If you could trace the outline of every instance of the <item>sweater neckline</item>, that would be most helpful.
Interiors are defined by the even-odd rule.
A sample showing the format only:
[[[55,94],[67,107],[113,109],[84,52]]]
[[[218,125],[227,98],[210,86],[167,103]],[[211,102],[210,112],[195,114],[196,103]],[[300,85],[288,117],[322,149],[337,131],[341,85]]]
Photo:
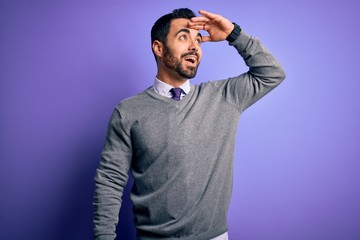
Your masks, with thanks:
[[[147,88],[144,92],[151,96],[150,97],[154,98],[166,103],[173,104],[177,106],[185,104],[191,99],[193,94],[194,94],[195,88],[195,87],[192,83],[190,86],[190,92],[183,97],[180,101],[177,101],[171,98],[169,98],[158,93],[156,93],[152,87]]]

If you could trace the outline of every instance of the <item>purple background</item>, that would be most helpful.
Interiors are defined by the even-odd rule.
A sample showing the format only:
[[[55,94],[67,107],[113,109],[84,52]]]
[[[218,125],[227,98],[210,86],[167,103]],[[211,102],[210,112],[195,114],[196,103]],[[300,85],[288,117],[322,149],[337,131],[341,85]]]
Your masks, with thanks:
[[[10,0],[0,2],[0,226],[0,239],[39,239],[92,239],[92,213],[93,179],[106,133],[107,122],[114,107],[120,100],[135,94],[152,84],[156,71],[156,66],[150,48],[150,28],[158,17],[176,8],[185,6],[197,10],[201,8],[221,14],[240,24],[245,31],[260,38],[281,62],[287,73],[287,79],[282,85],[244,113],[240,121],[236,149],[233,195],[228,217],[230,238],[252,240],[320,240],[360,240],[360,161],[359,129],[360,117],[359,90],[360,23],[359,4],[356,0],[328,1],[305,0],[201,1],[183,0],[129,1],[101,0],[81,1]],[[246,68],[234,49],[223,42],[203,44],[204,56],[195,83],[223,78],[245,72]],[[124,239],[134,239],[131,211],[131,204],[126,198],[121,213],[118,234]]]

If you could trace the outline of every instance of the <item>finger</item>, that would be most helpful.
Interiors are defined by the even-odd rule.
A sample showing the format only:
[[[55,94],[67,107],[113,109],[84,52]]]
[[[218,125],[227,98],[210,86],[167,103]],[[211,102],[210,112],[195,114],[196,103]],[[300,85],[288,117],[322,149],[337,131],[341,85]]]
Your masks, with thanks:
[[[191,21],[191,22],[195,23],[196,22],[197,23],[202,22],[206,22],[210,21],[210,19],[202,16],[198,17],[194,17],[190,19]]]
[[[207,24],[202,22],[198,23],[190,23],[189,21],[188,26],[189,28],[197,30],[208,30],[208,26],[210,25]]]
[[[201,38],[202,43],[211,41],[211,37],[209,36],[202,36],[202,40]]]
[[[198,26],[206,24],[206,22],[190,22],[189,20],[188,25],[189,26]]]
[[[199,25],[195,25],[191,26],[189,24],[189,28],[196,30],[205,30],[205,25],[203,24]]]
[[[205,17],[211,20],[212,20],[218,17],[219,15],[214,13],[208,12],[204,10],[199,10],[199,13]]]

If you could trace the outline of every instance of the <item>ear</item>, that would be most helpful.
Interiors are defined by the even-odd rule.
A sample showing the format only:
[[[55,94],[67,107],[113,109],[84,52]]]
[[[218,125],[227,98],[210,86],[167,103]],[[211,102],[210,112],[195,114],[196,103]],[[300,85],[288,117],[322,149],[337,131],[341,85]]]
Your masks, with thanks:
[[[156,57],[160,58],[159,57],[161,58],[163,55],[164,48],[163,43],[157,40],[155,40],[152,45],[152,47],[153,51],[156,56]]]

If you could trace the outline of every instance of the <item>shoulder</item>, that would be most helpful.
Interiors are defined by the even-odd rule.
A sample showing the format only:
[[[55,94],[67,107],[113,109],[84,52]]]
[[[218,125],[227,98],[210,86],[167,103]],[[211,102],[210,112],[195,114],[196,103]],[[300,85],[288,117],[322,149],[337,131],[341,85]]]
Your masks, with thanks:
[[[130,113],[138,111],[142,111],[141,110],[142,107],[143,109],[144,103],[148,102],[150,97],[149,96],[147,93],[148,90],[152,90],[149,88],[133,96],[126,98],[122,100],[116,105],[115,109],[119,112],[121,113],[121,115]]]
[[[166,111],[167,103],[162,99],[163,97],[158,94],[150,87],[140,93],[130,97],[123,100],[117,105],[115,109],[120,115],[122,119],[126,119],[130,121],[135,121],[147,118],[152,115],[156,113]]]

